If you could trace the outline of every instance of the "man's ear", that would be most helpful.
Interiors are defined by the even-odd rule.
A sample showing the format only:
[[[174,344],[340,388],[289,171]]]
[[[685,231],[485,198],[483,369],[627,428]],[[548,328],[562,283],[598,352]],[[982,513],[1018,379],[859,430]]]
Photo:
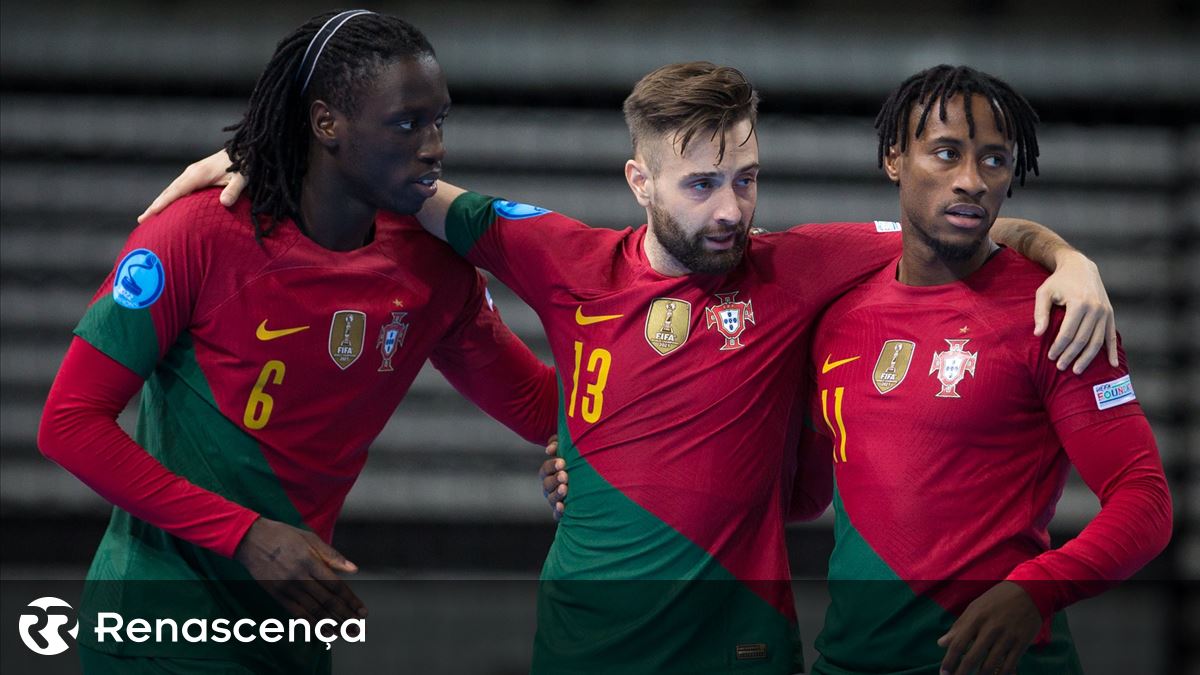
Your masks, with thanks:
[[[631,159],[626,162],[624,169],[626,181],[640,206],[647,209],[650,204],[652,185],[652,178],[646,162],[635,159]]]
[[[313,102],[310,108],[309,115],[310,128],[316,140],[329,150],[335,149],[338,145],[343,118],[340,114],[323,101],[318,99]]]
[[[898,144],[893,144],[888,148],[884,158],[883,167],[887,176],[894,184],[899,185],[900,177],[900,173],[904,159],[904,155],[899,151]]]

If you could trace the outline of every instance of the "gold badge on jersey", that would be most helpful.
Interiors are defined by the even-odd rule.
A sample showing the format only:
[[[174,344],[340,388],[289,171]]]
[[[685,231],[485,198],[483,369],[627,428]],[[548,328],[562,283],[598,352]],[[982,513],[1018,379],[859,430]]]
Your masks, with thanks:
[[[875,387],[881,394],[886,394],[900,384],[904,379],[909,369],[915,348],[915,343],[905,340],[889,340],[884,343],[874,368],[872,379]]]
[[[333,315],[329,337],[329,354],[336,364],[344,370],[357,360],[363,351],[364,341],[366,330],[366,316],[364,312],[352,310],[343,310],[337,312]]]
[[[647,316],[645,327],[645,338],[652,348],[661,355],[665,356],[684,344],[690,335],[691,307],[690,302],[672,298],[657,298],[652,301]]]

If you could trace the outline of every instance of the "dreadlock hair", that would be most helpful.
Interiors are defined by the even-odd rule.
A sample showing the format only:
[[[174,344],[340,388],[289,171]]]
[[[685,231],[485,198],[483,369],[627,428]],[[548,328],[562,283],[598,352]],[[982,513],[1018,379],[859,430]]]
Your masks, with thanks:
[[[305,56],[316,35],[338,11],[315,16],[280,41],[255,86],[242,120],[224,130],[235,132],[224,146],[232,161],[230,169],[246,176],[256,240],[268,235],[282,218],[298,220],[301,187],[306,171],[310,134],[308,113],[312,102],[319,99],[351,116],[358,112],[359,94],[372,82],[381,68],[399,60],[435,57],[434,49],[419,30],[399,18],[372,13],[358,13],[338,27],[319,52],[314,44],[315,64]]]
[[[725,153],[725,132],[747,118],[753,124],[747,139],[754,133],[759,96],[742,72],[734,68],[699,61],[666,65],[644,76],[636,85],[622,106],[635,154],[646,138],[673,132],[673,140],[678,139],[682,155],[697,132],[711,132],[711,138],[720,138],[718,163]],[[652,156],[647,158],[655,171],[658,165],[656,158]]]
[[[898,142],[901,153],[908,148],[910,115],[914,105],[923,106],[913,137],[918,138],[923,132],[934,103],[938,103],[939,119],[945,122],[948,100],[957,95],[962,97],[970,137],[974,138],[975,126],[971,106],[971,95],[978,94],[986,98],[992,109],[997,131],[1016,144],[1014,175],[1023,186],[1028,172],[1038,175],[1037,159],[1039,152],[1035,128],[1039,121],[1038,115],[1026,99],[1001,80],[966,66],[953,67],[944,64],[927,69],[908,78],[889,95],[875,121],[878,137],[878,164],[881,168],[889,149]]]

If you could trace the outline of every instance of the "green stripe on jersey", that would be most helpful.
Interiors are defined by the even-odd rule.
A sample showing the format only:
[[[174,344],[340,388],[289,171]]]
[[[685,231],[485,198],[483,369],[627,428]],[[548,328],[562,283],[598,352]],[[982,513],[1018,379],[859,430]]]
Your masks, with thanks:
[[[531,671],[535,673],[695,673],[718,672],[789,673],[804,669],[797,626],[726,570],[715,558],[610,485],[579,453],[568,433],[560,385],[559,451],[571,478],[569,502],[543,569],[538,602],[538,627]]]
[[[159,346],[157,334],[149,308],[130,309],[117,304],[110,293],[96,300],[87,310],[73,332],[96,348],[143,378],[148,378],[154,370],[159,358]]]
[[[835,482],[833,505],[835,513],[835,547],[829,564],[829,590],[831,599],[823,629],[815,643],[820,656],[813,669],[814,675],[937,675],[946,652],[935,641],[953,625],[956,617],[930,598],[917,595],[908,583],[887,565],[851,523]],[[1060,612],[1053,619],[1051,641],[1047,645],[1030,649],[1019,663],[1019,673],[1038,675],[1069,675],[1081,672],[1064,614]]]
[[[447,213],[446,222],[447,241],[460,256],[466,257],[475,244],[494,223],[496,216],[492,205],[496,198],[468,192],[456,198],[451,205]]]
[[[267,616],[283,611],[252,579],[239,563],[176,537],[116,507],[89,570],[80,613],[80,642],[96,650],[125,655],[168,655],[196,657],[197,645],[184,642],[173,644],[95,642],[93,623],[97,611],[118,612],[127,617],[180,617],[185,618]],[[188,335],[184,335],[171,349],[144,385],[134,439],[167,468],[193,483],[272,518],[299,527],[306,527],[263,455],[257,441],[220,413]],[[255,649],[239,643],[209,643],[203,646],[207,652],[241,660]],[[178,582],[171,584],[140,584],[136,580],[166,580]]]

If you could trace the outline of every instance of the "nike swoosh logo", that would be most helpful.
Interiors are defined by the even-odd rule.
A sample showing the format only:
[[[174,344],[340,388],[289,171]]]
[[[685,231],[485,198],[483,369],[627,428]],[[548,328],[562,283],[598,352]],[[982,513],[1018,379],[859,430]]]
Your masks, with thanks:
[[[578,305],[575,318],[578,325],[585,326],[603,322],[616,319],[623,317],[623,314],[611,315],[607,315],[585,316],[582,312],[582,307]]]
[[[266,327],[267,319],[258,325],[255,335],[259,341],[268,341],[297,333],[308,329],[309,325],[291,328],[271,330]]]
[[[858,360],[861,356],[856,356],[832,362],[829,360],[832,355],[830,353],[827,357],[822,367],[822,375],[842,365]]]

